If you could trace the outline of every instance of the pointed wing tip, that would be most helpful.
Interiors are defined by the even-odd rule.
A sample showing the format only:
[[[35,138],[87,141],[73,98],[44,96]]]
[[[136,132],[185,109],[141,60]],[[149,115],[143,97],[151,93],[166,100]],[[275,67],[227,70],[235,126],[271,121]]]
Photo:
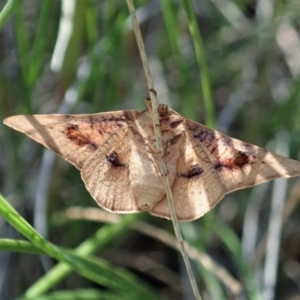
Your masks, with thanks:
[[[30,129],[36,128],[39,125],[44,125],[42,121],[45,117],[52,116],[50,115],[16,115],[5,118],[3,121],[4,124],[16,130],[20,131],[24,133]]]
[[[296,160],[276,154],[270,152],[272,159],[269,163],[277,172],[279,176],[275,176],[278,177],[290,178],[293,177],[300,176],[300,162]]]
[[[17,119],[21,117],[20,115],[15,115],[17,116],[11,116],[4,119],[3,122],[4,124],[10,127],[14,127],[14,124],[16,124]]]
[[[15,117],[13,116],[9,116],[11,117],[6,117],[3,121],[4,124],[9,126],[10,122],[11,119]]]
[[[3,122],[6,126],[10,127],[16,130],[24,132],[26,122],[24,122],[28,117],[32,117],[31,116],[21,115],[13,115],[15,116],[11,116],[4,119]]]

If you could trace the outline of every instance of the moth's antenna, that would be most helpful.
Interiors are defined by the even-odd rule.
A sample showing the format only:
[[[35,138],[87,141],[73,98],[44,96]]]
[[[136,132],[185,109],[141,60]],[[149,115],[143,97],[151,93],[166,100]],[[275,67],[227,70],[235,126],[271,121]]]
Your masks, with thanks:
[[[127,4],[130,12],[134,31],[136,38],[142,62],[150,96],[151,103],[147,104],[148,106],[151,105],[151,110],[155,134],[157,151],[159,152],[158,159],[160,170],[162,177],[170,211],[174,229],[177,239],[179,243],[179,248],[181,252],[187,271],[192,287],[195,299],[201,299],[197,286],[189,261],[184,244],[184,242],[180,230],[175,210],[174,205],[171,189],[167,175],[168,171],[165,162],[163,158],[163,146],[160,128],[159,118],[158,114],[157,105],[156,92],[154,88],[146,53],[145,50],[143,41],[138,23],[136,17],[134,5],[132,0],[127,0]]]

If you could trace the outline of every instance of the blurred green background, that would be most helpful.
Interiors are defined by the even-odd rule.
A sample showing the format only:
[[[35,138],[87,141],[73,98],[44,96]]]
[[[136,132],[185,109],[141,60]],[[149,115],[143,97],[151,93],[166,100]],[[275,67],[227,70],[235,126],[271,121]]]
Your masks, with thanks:
[[[299,159],[300,139],[300,43],[299,30],[300,2],[296,0],[284,1],[259,0],[147,1],[134,1],[159,101],[169,105],[185,117],[211,126],[235,138],[264,147],[295,159]],[[142,213],[130,216],[120,216],[121,223],[111,224],[117,216],[100,210],[85,189],[79,173],[74,167],[21,134],[0,124],[0,193],[48,241],[58,246],[73,249],[85,242],[81,254],[91,260],[83,261],[59,248],[58,253],[68,256],[63,259],[44,250],[49,256],[37,256],[43,252],[43,245],[17,243],[22,237],[22,227],[9,225],[0,216],[0,299],[88,299],[192,299],[191,290],[180,255],[170,244],[174,242],[168,234],[173,234],[171,222]],[[0,119],[16,114],[51,113],[90,113],[129,109],[143,110],[148,91],[130,19],[126,1],[74,0],[57,1],[46,0],[2,1],[0,7]],[[229,194],[215,209],[199,220],[181,225],[185,239],[194,248],[190,251],[195,276],[203,299],[300,299],[300,209],[297,205],[300,194],[300,183],[298,179],[281,180]],[[53,269],[58,260],[72,259],[76,266],[70,274],[61,266]],[[196,24],[202,36],[197,35]]]

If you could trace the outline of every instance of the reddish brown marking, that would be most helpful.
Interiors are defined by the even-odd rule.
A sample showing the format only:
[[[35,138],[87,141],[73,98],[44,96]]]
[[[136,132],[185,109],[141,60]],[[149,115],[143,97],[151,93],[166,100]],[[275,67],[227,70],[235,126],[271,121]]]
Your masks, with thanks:
[[[236,156],[232,157],[234,158],[223,159],[214,166],[214,167],[217,171],[221,171],[224,168],[228,168],[226,169],[233,170],[238,168],[242,168],[246,165],[250,164],[252,160],[255,157],[251,156],[250,156],[243,152],[239,151]]]
[[[98,148],[98,145],[94,142],[92,140],[88,134],[84,134],[84,133],[80,131],[79,126],[75,124],[67,123],[65,129],[65,133],[68,139],[75,143],[77,146],[81,147],[87,145],[88,145],[91,150],[94,151]]]

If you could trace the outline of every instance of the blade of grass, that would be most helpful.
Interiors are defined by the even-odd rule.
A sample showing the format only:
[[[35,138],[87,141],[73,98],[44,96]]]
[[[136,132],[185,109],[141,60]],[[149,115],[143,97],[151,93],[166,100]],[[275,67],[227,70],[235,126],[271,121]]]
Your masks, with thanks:
[[[51,6],[54,2],[50,0],[45,0],[41,2],[41,6],[42,4],[39,20],[39,24],[38,22],[36,33],[32,47],[30,55],[32,59],[29,65],[28,75],[28,81],[29,89],[32,90],[37,81],[42,69],[44,63],[43,58],[44,48],[47,37],[44,33],[47,31],[47,27],[51,10]]]
[[[68,258],[68,262],[72,262],[72,267],[80,274],[89,279],[99,284],[104,285],[112,289],[112,290],[120,292],[125,299],[134,299],[138,300],[143,299],[147,299],[151,300],[160,299],[160,297],[152,291],[147,286],[126,270],[117,267],[112,265],[106,261],[99,258],[78,255],[71,251],[64,250],[60,249],[64,256]],[[32,297],[27,297],[30,299]]]
[[[186,12],[187,18],[188,18],[189,28],[192,38],[198,63],[201,70],[200,76],[203,95],[204,104],[206,112],[206,123],[208,127],[214,128],[215,124],[215,118],[213,98],[212,94],[210,78],[207,64],[206,59],[204,47],[200,32],[198,26],[195,14],[193,8],[191,0],[183,0],[183,5]]]
[[[89,0],[87,4],[85,14],[86,12],[86,18],[85,16],[86,22],[86,28],[87,40],[88,42],[90,55],[92,54],[92,50],[94,45],[96,44],[98,39],[97,34],[97,16],[95,8],[95,0]]]
[[[120,300],[124,299],[121,296],[114,293],[105,291],[101,291],[98,289],[87,288],[83,289],[67,290],[68,291],[61,290],[63,291],[58,291],[42,296],[34,297],[36,298],[31,298],[31,300],[75,300],[73,299],[80,300],[100,300],[98,299],[105,300]],[[25,300],[26,298],[21,297],[23,298],[18,298],[18,300]]]
[[[59,260],[64,260],[64,258],[54,245],[53,245],[47,241],[27,223],[17,212],[4,198],[0,193],[0,214],[5,220],[19,231],[23,235],[27,238],[36,246],[41,249],[50,256],[54,257]]]
[[[70,250],[58,247],[57,248],[58,250],[63,256],[68,258],[68,263],[72,262],[72,266],[78,273],[95,282],[122,294],[122,297],[126,299],[158,299],[158,295],[155,295],[148,287],[132,274],[126,270],[115,266],[102,259],[88,256],[83,257]],[[46,253],[43,250],[28,242],[16,240],[0,239],[0,248],[1,250],[18,252],[23,253],[38,254],[42,255]],[[34,297],[26,295],[24,299],[33,299]]]
[[[23,240],[18,240],[12,239],[0,238],[0,251],[14,252],[18,252],[23,253],[41,255],[45,255],[45,252],[41,249],[35,246],[31,243]]]
[[[120,281],[111,280],[113,274],[107,273],[103,276],[103,272],[109,272],[113,269],[116,270],[116,268],[112,268],[108,263],[96,258],[86,258],[87,250],[91,251],[97,249],[97,244],[102,243],[95,237],[85,242],[79,248],[80,251],[72,252],[55,246],[46,240],[24,220],[12,206],[0,195],[0,213],[6,221],[14,227],[22,234],[29,239],[36,248],[41,250],[46,254],[56,259],[61,261],[68,271],[73,269],[83,276],[102,285],[105,277],[107,281],[106,284],[110,284],[109,281],[114,282],[111,287],[115,287],[116,283],[122,291],[123,286],[128,287],[128,283],[123,282],[119,284],[121,280],[126,279],[126,275],[120,273],[119,276]],[[26,297],[37,297],[37,291],[36,287],[40,288],[39,292],[44,291],[50,288],[48,280],[42,280],[39,285],[33,285],[25,294]],[[150,299],[154,299],[153,293],[144,296],[143,291],[142,284],[136,285],[136,279],[132,278],[130,280],[132,283],[130,290],[132,295],[135,290],[139,297]],[[111,235],[107,232],[101,231],[104,240],[111,240]],[[116,231],[124,230],[123,226],[119,227],[121,222],[112,227],[119,229]],[[28,246],[24,250],[29,251]],[[24,245],[22,242],[19,247]],[[129,217],[136,216],[134,215],[130,215]],[[102,276],[98,276],[97,274],[101,274]],[[49,279],[49,272],[47,274]],[[140,298],[135,297],[136,300]],[[8,243],[6,240],[6,246]],[[128,292],[128,289],[124,289]]]
[[[76,254],[84,256],[89,255],[97,251],[116,239],[127,230],[132,222],[138,218],[143,216],[140,214],[130,215],[124,216],[120,222],[115,224],[110,224],[102,226],[93,236],[86,240],[74,250]],[[61,262],[59,263],[49,271],[26,291],[25,295],[29,297],[35,297],[44,293],[55,285],[61,281],[68,275],[72,272],[72,268],[69,266]]]
[[[0,29],[2,28],[7,20],[11,15],[16,5],[19,0],[8,0],[7,2],[0,13]]]
[[[190,86],[190,82],[188,79],[188,67],[184,59],[181,47],[180,46],[181,33],[180,31],[181,29],[178,25],[178,20],[176,20],[175,6],[173,2],[169,1],[161,1],[161,3],[164,19],[166,29],[170,43],[171,50],[175,60],[176,66],[177,71],[181,79],[180,87],[177,92],[184,101],[180,101],[180,108],[183,115],[192,119],[197,119],[197,112],[194,107],[194,89]]]
[[[28,114],[32,113],[32,104],[30,100],[31,91],[29,86],[28,73],[29,67],[31,62],[30,61],[29,48],[30,48],[28,35],[26,30],[23,7],[24,3],[18,1],[14,11],[15,22],[16,26],[15,27],[15,31],[17,46],[18,59],[19,61],[21,78],[20,83],[22,91],[22,100],[25,105],[22,105],[23,113]]]
[[[250,299],[261,299],[261,297],[257,284],[254,279],[253,275],[251,271],[250,266],[247,262],[242,256],[241,242],[232,229],[230,228],[224,223],[217,219],[214,224],[214,229],[213,227],[214,232],[223,242],[231,253],[244,280],[246,288],[248,289],[248,295]]]
[[[70,207],[64,211],[57,213],[52,216],[52,225],[61,226],[65,226],[68,222],[77,220],[84,221],[105,222],[112,223],[119,222],[120,216],[118,215],[113,215],[98,208]],[[199,250],[199,247],[192,246],[186,243],[186,248],[189,258],[200,264],[202,269],[205,268],[209,272],[214,274],[214,276],[218,277],[220,282],[228,289],[229,293],[236,295],[240,293],[242,289],[241,284],[231,276],[228,272],[205,253]],[[157,227],[141,221],[135,221],[130,226],[130,228],[155,239],[169,246],[177,251],[179,250],[177,241],[175,237],[164,229]],[[184,224],[190,224],[189,222]]]

